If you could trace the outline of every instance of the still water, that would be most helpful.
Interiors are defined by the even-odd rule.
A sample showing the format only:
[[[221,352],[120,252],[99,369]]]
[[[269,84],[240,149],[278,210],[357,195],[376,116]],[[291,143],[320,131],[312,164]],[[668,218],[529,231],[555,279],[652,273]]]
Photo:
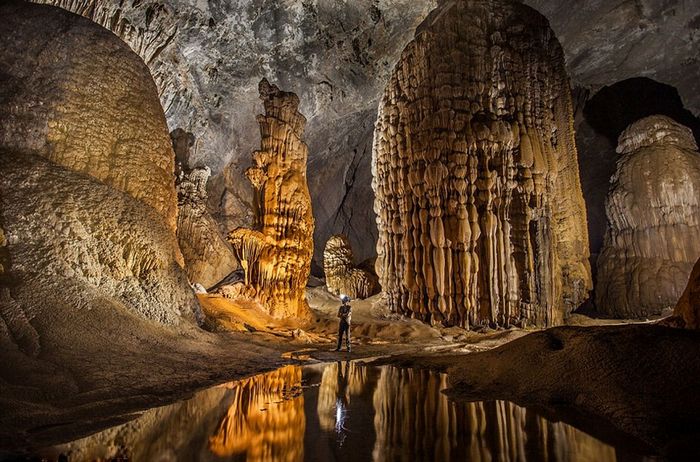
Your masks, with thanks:
[[[159,461],[381,461],[591,461],[644,460],[600,441],[567,424],[547,420],[531,411],[505,401],[452,403],[440,391],[447,386],[445,375],[429,371],[382,366],[365,366],[349,361],[300,367],[288,366],[273,372],[201,391],[189,400],[148,411],[136,420],[52,450],[50,455],[65,454],[70,461],[104,460]]]

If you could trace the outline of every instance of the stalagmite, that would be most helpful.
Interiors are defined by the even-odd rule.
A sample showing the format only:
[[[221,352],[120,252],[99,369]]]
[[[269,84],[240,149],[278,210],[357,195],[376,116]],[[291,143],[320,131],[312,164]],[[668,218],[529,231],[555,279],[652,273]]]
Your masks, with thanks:
[[[274,317],[299,317],[308,314],[308,305],[305,298],[305,288],[310,271],[310,265],[313,249],[313,233],[314,225],[309,192],[306,179],[307,147],[302,138],[306,119],[298,111],[299,100],[295,94],[281,91],[264,78],[259,85],[260,94],[267,114],[258,116],[262,138],[261,149],[253,154],[254,166],[245,171],[254,188],[255,229],[238,228],[228,235],[245,273],[245,294],[256,298]]]
[[[611,185],[606,204],[608,223],[603,249],[598,260],[598,282],[596,288],[596,303],[598,310],[614,316],[636,318],[659,314],[663,309],[674,307],[682,294],[695,263],[700,256],[700,155],[691,131],[667,117],[658,115],[645,118],[629,126],[619,137],[617,151],[620,155],[616,172],[611,179]]]
[[[415,40],[407,46],[386,89],[380,105],[373,147],[373,184],[379,234],[377,272],[392,310],[429,322],[468,327],[474,323],[555,325],[585,300],[591,287],[585,210],[579,180],[572,124],[572,104],[562,51],[545,18],[525,5],[505,0],[477,0],[445,3],[430,15],[418,29]]]
[[[207,199],[206,184],[211,173],[208,167],[186,170],[180,167],[176,180],[176,186],[178,198],[178,210],[177,233],[178,240],[185,262],[185,267],[189,280],[193,283],[199,283],[208,288],[220,281],[238,267],[232,248],[219,232],[218,227],[207,208]]]
[[[378,280],[376,275],[369,271],[355,266],[352,248],[347,237],[343,235],[334,235],[327,241],[324,252],[323,261],[327,287],[330,292],[337,295],[345,294],[353,298],[364,299],[373,295],[378,291]]]

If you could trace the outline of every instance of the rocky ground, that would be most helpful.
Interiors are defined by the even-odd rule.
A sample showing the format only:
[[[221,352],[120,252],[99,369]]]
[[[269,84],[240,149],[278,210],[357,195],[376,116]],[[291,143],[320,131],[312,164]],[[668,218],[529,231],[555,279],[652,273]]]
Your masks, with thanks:
[[[459,400],[502,399],[566,416],[568,409],[571,422],[594,435],[626,439],[660,453],[674,455],[690,450],[700,430],[700,402],[694,398],[700,376],[700,333],[652,325],[600,325],[611,322],[575,316],[573,326],[537,331],[505,329],[470,332],[455,328],[436,328],[386,313],[380,297],[353,302],[353,353],[334,352],[337,300],[321,286],[308,292],[313,317],[310,323],[280,323],[263,315],[253,304],[235,303],[216,295],[199,295],[211,332],[185,327],[163,329],[129,314],[99,313],[103,323],[79,326],[84,332],[71,347],[56,341],[58,348],[47,347],[37,364],[25,365],[19,361],[5,368],[0,385],[1,406],[5,411],[0,418],[0,444],[11,452],[21,452],[72,440],[135,418],[143,410],[181,400],[206,387],[271,370],[284,364],[382,357],[379,361],[448,371],[452,397]],[[100,325],[119,325],[119,330],[103,330]],[[59,321],[55,329],[66,332]]]

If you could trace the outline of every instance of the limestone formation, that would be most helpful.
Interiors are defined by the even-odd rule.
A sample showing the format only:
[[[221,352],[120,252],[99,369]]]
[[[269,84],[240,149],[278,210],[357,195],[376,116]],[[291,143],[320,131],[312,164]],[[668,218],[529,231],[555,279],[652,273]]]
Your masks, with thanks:
[[[12,321],[0,338],[31,339],[61,331],[59,327],[82,318],[97,319],[104,315],[139,317],[170,324],[195,319],[200,309],[180,265],[182,258],[175,235],[176,205],[173,175],[174,157],[164,118],[150,74],[141,59],[113,34],[85,19],[56,8],[9,0],[0,4],[0,36],[3,46],[0,51],[0,218],[4,237],[0,253],[2,270],[0,311],[3,319],[32,320],[26,323]],[[20,347],[29,354],[38,353],[39,343]]]
[[[188,278],[193,283],[198,283],[209,289],[239,267],[230,245],[221,235],[217,225],[207,209],[207,197],[206,184],[211,172],[208,167],[189,170],[180,169],[177,176],[176,185],[178,197],[178,212],[177,233],[179,245],[184,257]]]
[[[229,234],[229,239],[243,267],[247,294],[258,299],[271,315],[278,317],[295,317],[306,316],[309,310],[305,295],[305,286],[309,276],[313,245],[313,235],[314,223],[306,177],[307,147],[302,138],[306,119],[298,111],[299,99],[294,93],[284,92],[264,79],[259,84],[260,97],[263,101],[266,114],[258,116],[261,134],[261,149],[253,154],[254,165],[247,170],[246,174],[254,188],[255,229],[238,228]]]
[[[377,271],[391,309],[433,323],[464,326],[486,323],[505,325],[520,323],[547,325],[560,324],[565,316],[585,300],[591,287],[585,209],[580,188],[572,125],[572,102],[561,49],[543,17],[529,7],[505,0],[454,1],[433,12],[419,28],[414,41],[405,49],[381,101],[375,133],[373,159],[375,202],[379,232]]]
[[[620,155],[615,173],[612,178],[606,206],[608,225],[602,252],[598,260],[598,280],[596,288],[596,303],[598,310],[614,316],[636,318],[660,314],[663,309],[675,306],[685,287],[694,264],[700,256],[700,155],[691,131],[666,116],[651,116],[631,124],[619,137],[617,151]]]
[[[72,21],[70,30],[62,31],[59,40],[47,33],[38,34],[32,16],[17,16],[16,11],[29,9],[23,3],[12,0],[4,4],[3,17],[13,18],[3,28],[3,36],[7,39],[0,60],[4,80],[0,92],[0,119],[0,144],[8,150],[37,154],[71,170],[87,174],[139,200],[159,212],[174,231],[176,224],[177,204],[173,179],[174,169],[174,156],[163,110],[159,102],[155,85],[147,67],[121,40],[87,20],[75,21],[74,15],[47,6],[35,6],[42,11],[54,11],[54,18],[62,18],[63,24]],[[88,113],[100,116],[88,119]],[[55,27],[60,27],[59,21],[55,19]]]
[[[377,275],[365,269],[356,267],[351,245],[347,237],[343,235],[333,235],[327,242],[325,247],[323,261],[327,287],[330,292],[336,295],[345,294],[354,299],[364,299],[375,294],[379,289]]]
[[[679,301],[676,306],[674,314],[682,319],[682,326],[691,329],[700,329],[700,258],[692,270],[688,284]]]
[[[313,274],[321,275],[323,247],[331,234],[347,234],[359,261],[374,256],[377,237],[371,205],[374,196],[370,187],[371,140],[378,99],[400,54],[425,16],[440,3],[448,7],[451,1],[423,0],[281,1],[259,0],[207,2],[200,0],[33,0],[60,6],[89,18],[114,32],[134,49],[148,65],[154,77],[171,130],[181,128],[195,135],[198,147],[190,153],[191,165],[205,164],[213,169],[208,186],[216,219],[225,231],[250,224],[250,191],[244,175],[248,155],[258,143],[254,119],[247,117],[258,105],[256,86],[261,75],[274,71],[284,76],[286,86],[295,90],[302,102],[301,111],[308,119],[305,139],[310,149],[308,172],[316,224]],[[693,67],[700,59],[696,8],[688,7],[688,0],[621,0],[608,9],[604,0],[522,0],[547,17],[564,48],[570,76],[576,85],[595,89],[640,74],[677,87],[689,110],[700,114],[700,81]]]

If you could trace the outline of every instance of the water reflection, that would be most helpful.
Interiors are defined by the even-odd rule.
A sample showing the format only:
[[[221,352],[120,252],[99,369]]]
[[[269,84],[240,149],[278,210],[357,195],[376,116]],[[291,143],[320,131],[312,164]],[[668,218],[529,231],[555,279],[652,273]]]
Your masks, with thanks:
[[[446,375],[428,371],[390,367],[368,367],[349,362],[301,367],[289,366],[273,372],[203,391],[187,401],[149,411],[137,420],[58,448],[52,454],[67,453],[71,461],[120,459],[139,461],[424,461],[607,461],[641,459],[608,445],[566,424],[550,421],[524,408],[502,401],[459,404],[450,402],[440,391],[446,387]]]
[[[246,460],[250,462],[276,461],[287,462],[303,460],[303,444],[305,429],[304,402],[301,392],[302,376],[301,368],[294,366],[287,366],[279,370],[228,385],[233,396],[231,404],[213,436],[209,440],[209,447],[212,453],[221,458],[227,458],[239,454],[246,454]]]

